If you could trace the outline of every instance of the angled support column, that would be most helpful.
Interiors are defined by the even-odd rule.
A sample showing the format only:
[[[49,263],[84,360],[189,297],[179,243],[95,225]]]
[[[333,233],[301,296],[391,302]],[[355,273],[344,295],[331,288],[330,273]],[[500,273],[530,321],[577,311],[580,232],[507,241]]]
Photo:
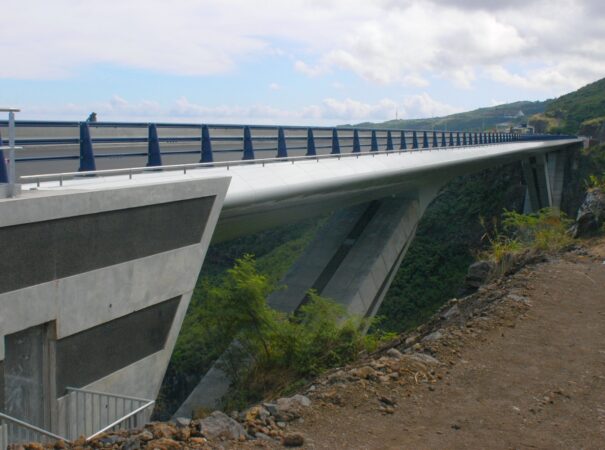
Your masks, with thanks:
[[[567,155],[566,150],[564,149],[541,155],[533,156],[522,162],[523,171],[527,186],[524,213],[535,212],[545,207],[560,208],[561,204],[565,171],[565,163]]]

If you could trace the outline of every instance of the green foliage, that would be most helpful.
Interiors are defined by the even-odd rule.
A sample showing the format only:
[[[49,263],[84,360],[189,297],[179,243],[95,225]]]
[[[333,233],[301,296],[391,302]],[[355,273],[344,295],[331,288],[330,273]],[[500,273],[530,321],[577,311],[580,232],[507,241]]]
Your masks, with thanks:
[[[552,253],[557,252],[570,245],[574,241],[568,232],[571,222],[564,214],[546,207],[535,214],[523,214],[513,211],[504,211],[502,222],[503,231],[499,232],[496,228],[494,236],[489,238],[490,248],[483,254],[499,264],[506,256],[516,254],[530,249]]]
[[[225,408],[241,408],[268,395],[282,390],[292,383],[303,378],[313,376],[328,368],[345,364],[353,359],[363,350],[367,350],[376,343],[376,339],[368,340],[362,332],[369,324],[366,319],[346,314],[343,307],[310,291],[307,301],[296,314],[279,313],[267,306],[266,297],[274,287],[267,277],[257,271],[253,258],[249,255],[237,261],[235,267],[228,271],[228,276],[220,290],[214,290],[212,301],[221,320],[237,330],[237,345],[232,345],[222,366],[233,382],[231,392],[225,401]],[[241,364],[246,360],[250,364]]]
[[[590,174],[585,182],[587,190],[594,189],[605,189],[605,174],[604,172],[601,176],[594,174]]]

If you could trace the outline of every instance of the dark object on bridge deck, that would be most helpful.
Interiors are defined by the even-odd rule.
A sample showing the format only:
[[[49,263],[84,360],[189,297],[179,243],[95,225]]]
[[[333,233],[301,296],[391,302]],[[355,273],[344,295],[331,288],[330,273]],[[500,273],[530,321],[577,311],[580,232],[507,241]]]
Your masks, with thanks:
[[[250,129],[247,125],[244,128],[243,145],[244,143],[243,154],[243,160],[254,160],[255,158],[253,146]]]
[[[6,159],[5,161],[3,150],[0,150],[0,183],[8,183],[8,174],[6,164]],[[2,144],[2,139],[0,134],[0,147]]]
[[[307,134],[307,151],[306,156],[314,156],[316,155],[316,151],[314,137],[313,130],[309,127]]]
[[[457,132],[456,135],[456,146],[460,146],[461,144],[461,139],[460,132]]]
[[[405,150],[407,150],[407,145],[405,131],[401,131],[400,149]]]
[[[464,132],[462,135],[462,142],[465,147],[467,144],[467,133]]]
[[[213,155],[210,134],[209,129],[207,125],[202,125],[201,149],[201,156],[200,163],[213,163]]]
[[[95,171],[96,167],[89,127],[87,122],[81,122],[80,125],[80,165],[78,171],[82,172],[87,171]]]
[[[450,132],[449,135],[449,147],[454,146],[454,141],[453,132]]]
[[[358,130],[356,129],[355,128],[353,135],[353,148],[352,152],[355,153],[359,153],[361,152],[361,148]]]
[[[418,149],[418,139],[417,132],[415,131],[413,131],[412,140],[412,149]]]
[[[335,127],[332,131],[332,149],[331,154],[340,154],[340,148],[338,135],[337,130]]]
[[[277,154],[277,158],[288,158],[287,149],[285,135],[283,128],[284,127],[279,127],[278,130]]]
[[[477,145],[478,143],[478,136],[476,132],[474,133],[473,134],[473,141],[474,145]]]
[[[160,166],[162,165],[162,161],[161,157],[160,146],[157,130],[156,124],[150,124],[148,127],[148,155],[147,167]]]
[[[388,132],[387,130],[387,136],[386,149],[387,151],[391,151],[394,150],[392,136],[390,129]]]
[[[429,148],[428,135],[426,131],[424,131],[423,134],[423,148]]]
[[[376,131],[374,130],[372,130],[371,135],[371,151],[378,151],[378,144],[377,140]]]
[[[86,118],[86,122],[92,123],[97,122],[97,116],[96,112],[91,112],[87,119]]]
[[[432,136],[432,147],[437,147],[439,146],[437,136],[437,132],[435,131],[433,131]]]
[[[446,133],[445,132],[441,132],[441,145],[442,147],[446,147],[446,136],[445,138]]]

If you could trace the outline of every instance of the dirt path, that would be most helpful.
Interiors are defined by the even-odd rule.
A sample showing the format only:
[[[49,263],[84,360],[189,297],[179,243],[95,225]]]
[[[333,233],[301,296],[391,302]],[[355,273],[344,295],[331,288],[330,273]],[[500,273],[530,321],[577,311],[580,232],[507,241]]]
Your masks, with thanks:
[[[488,288],[507,298],[489,312],[473,317],[470,323],[446,330],[442,339],[417,345],[417,349],[433,353],[443,364],[434,369],[428,380],[405,383],[353,381],[320,385],[311,396],[318,399],[304,416],[304,421],[289,427],[306,435],[306,448],[337,449],[605,449],[605,243],[593,245],[586,254],[572,253],[522,271],[499,285]],[[385,394],[396,404],[392,411],[377,399]]]

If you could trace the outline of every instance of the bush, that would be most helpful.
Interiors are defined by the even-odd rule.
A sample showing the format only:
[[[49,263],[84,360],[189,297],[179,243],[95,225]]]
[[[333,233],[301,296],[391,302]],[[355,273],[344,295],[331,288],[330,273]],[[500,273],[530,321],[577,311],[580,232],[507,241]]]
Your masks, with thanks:
[[[493,237],[486,233],[490,246],[482,256],[499,263],[508,256],[517,254],[529,250],[541,251],[550,253],[557,252],[570,245],[574,241],[568,231],[572,221],[562,213],[546,207],[537,213],[529,214],[523,214],[513,211],[504,211],[502,219],[502,232],[495,228]]]

